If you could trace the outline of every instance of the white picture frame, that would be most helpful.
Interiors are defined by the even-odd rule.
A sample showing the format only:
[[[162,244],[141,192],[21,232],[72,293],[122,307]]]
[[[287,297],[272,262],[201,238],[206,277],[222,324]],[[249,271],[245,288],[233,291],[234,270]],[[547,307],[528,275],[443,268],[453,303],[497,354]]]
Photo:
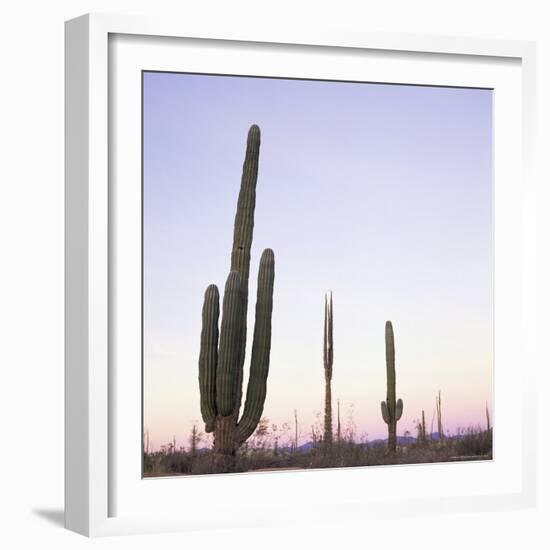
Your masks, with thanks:
[[[330,519],[339,519],[429,513],[505,509],[534,506],[535,495],[535,427],[529,419],[535,417],[534,345],[535,323],[535,186],[532,175],[535,108],[534,83],[535,49],[533,43],[510,41],[365,32],[360,34],[278,30],[276,37],[257,31],[217,31],[167,19],[112,15],[86,15],[66,22],[66,378],[65,527],[88,536],[186,530],[292,522],[298,514],[302,521],[327,521],[322,499],[329,498],[334,505]],[[207,72],[214,70],[199,44],[208,42],[210,49],[251,48],[235,56],[236,62],[251,63],[270,52],[265,71],[277,71],[277,56],[300,57],[302,51],[387,57],[385,65],[395,65],[388,82],[410,82],[412,61],[427,65],[425,76],[415,72],[418,83],[452,85],[461,73],[460,82],[499,82],[496,91],[513,108],[507,116],[502,102],[495,118],[495,135],[499,137],[494,186],[499,196],[495,234],[496,251],[495,350],[495,419],[504,418],[509,430],[522,434],[515,450],[506,446],[506,436],[496,441],[496,453],[490,469],[472,470],[471,478],[480,482],[476,493],[456,475],[454,490],[449,475],[453,465],[433,465],[422,469],[411,467],[322,472],[326,497],[319,491],[319,472],[249,476],[228,476],[190,479],[186,491],[195,491],[197,510],[172,509],[180,487],[171,480],[141,480],[134,467],[120,468],[121,457],[133,456],[133,445],[120,436],[122,427],[141,428],[141,418],[134,419],[140,380],[132,378],[122,391],[118,372],[112,372],[117,360],[117,337],[131,342],[135,335],[112,332],[117,322],[112,309],[124,316],[124,302],[117,303],[118,256],[112,254],[124,233],[118,229],[124,213],[111,183],[118,177],[118,166],[125,163],[110,143],[120,132],[135,133],[135,123],[130,110],[124,115],[115,112],[117,88],[128,82],[119,78],[125,69],[137,71],[146,58],[147,69],[155,69],[160,55],[169,63],[170,51],[190,42],[194,44],[193,64]],[[200,496],[214,491],[234,493],[237,487],[241,493],[271,494],[270,504],[246,502],[244,496],[232,504],[231,515],[219,505],[202,514]],[[402,492],[387,500],[380,496],[391,475],[400,477]],[[297,483],[309,497],[293,499],[293,508],[285,504],[285,496]],[[125,148],[129,164],[140,163],[134,148]],[[167,507],[144,506],[161,498],[168,502]],[[146,45],[147,39],[161,40],[158,49]],[[368,481],[369,492],[351,492]],[[292,70],[303,76],[299,63]],[[515,360],[522,370],[511,371]],[[128,181],[137,183],[130,170]],[[513,389],[517,399],[509,404]]]

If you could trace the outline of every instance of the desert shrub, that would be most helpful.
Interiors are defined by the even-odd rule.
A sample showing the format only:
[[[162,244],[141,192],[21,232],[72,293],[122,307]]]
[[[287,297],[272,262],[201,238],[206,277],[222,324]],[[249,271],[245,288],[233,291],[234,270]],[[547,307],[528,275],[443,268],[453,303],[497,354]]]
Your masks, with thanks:
[[[180,452],[168,454],[163,457],[162,464],[163,470],[169,474],[175,475],[176,474],[187,474],[191,473],[191,459],[186,453]]]
[[[335,441],[329,453],[316,438],[312,438],[311,444],[297,449],[293,441],[286,436],[286,430],[272,430],[270,434],[263,428],[238,450],[235,472],[247,472],[269,470],[332,468],[408,464],[432,463],[463,460],[492,459],[492,430],[484,431],[472,428],[460,431],[454,436],[447,436],[443,441],[427,440],[421,445],[413,438],[405,444],[398,445],[395,453],[388,453],[386,442],[368,443],[365,437],[358,443],[343,438],[339,441]],[[149,476],[203,474],[212,473],[212,448],[195,448],[194,452],[181,449],[175,453],[170,446],[163,446],[160,451],[144,454],[144,475]]]
[[[468,430],[455,440],[455,450],[457,455],[462,456],[488,456],[492,457],[492,429],[483,431],[477,431],[471,428],[468,429]]]

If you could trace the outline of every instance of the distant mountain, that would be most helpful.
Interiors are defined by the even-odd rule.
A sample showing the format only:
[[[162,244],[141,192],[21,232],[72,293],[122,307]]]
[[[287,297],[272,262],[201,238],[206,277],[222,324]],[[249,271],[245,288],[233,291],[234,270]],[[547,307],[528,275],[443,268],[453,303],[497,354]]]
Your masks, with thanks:
[[[396,439],[397,445],[408,445],[416,442],[416,438],[410,436],[404,437],[406,436],[397,436]],[[381,445],[387,445],[387,439],[375,439],[377,440],[368,441],[368,447],[373,447]]]
[[[410,436],[396,436],[397,445],[404,446],[414,444],[417,442],[417,438]],[[368,447],[385,446],[387,445],[387,438],[384,439],[380,438],[379,439],[371,440],[367,442]],[[308,453],[314,447],[313,442],[309,441],[299,446],[297,450],[301,453]],[[277,448],[279,453],[289,453],[293,452],[293,447],[289,446]],[[436,432],[427,435],[427,440],[438,441],[440,440],[439,434]],[[200,454],[210,452],[212,448],[202,447],[197,447],[196,452]],[[467,434],[456,434],[451,436],[446,436],[446,439],[463,439]],[[365,443],[357,443],[357,442],[352,445],[362,446]]]
[[[397,445],[404,446],[414,444],[417,442],[417,438],[412,436],[396,436]],[[379,439],[371,440],[367,442],[369,448],[377,446],[387,446],[387,438],[384,439],[380,438]],[[298,447],[298,451],[303,452],[309,452],[313,446],[312,442],[306,442]],[[436,432],[427,435],[427,440],[439,441],[439,434]],[[461,439],[464,435],[452,435],[446,439]],[[353,443],[356,445],[364,445],[361,443]],[[283,449],[289,451],[291,448]]]
[[[397,436],[396,440],[398,445],[407,445],[411,444],[416,443],[416,438],[411,436]],[[368,448],[380,445],[387,445],[387,439],[377,439],[367,442]],[[309,452],[313,447],[313,443],[310,441],[299,446],[298,449],[299,452]],[[437,434],[434,434],[433,440],[437,440]],[[362,443],[354,443],[354,445],[365,445]],[[290,448],[280,449],[281,450],[290,451]]]

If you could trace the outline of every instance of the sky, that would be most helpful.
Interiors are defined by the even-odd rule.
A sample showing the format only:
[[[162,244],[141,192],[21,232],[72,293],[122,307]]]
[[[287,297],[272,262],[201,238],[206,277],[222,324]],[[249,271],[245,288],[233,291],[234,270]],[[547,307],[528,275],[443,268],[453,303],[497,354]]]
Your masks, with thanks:
[[[485,402],[492,403],[493,345],[492,90],[145,72],[143,90],[144,246],[144,428],[149,434],[151,449],[175,439],[186,446],[193,423],[203,430],[199,406],[198,367],[202,301],[206,287],[213,282],[222,290],[229,271],[233,226],[248,129],[252,123],[261,126],[261,142],[249,292],[246,385],[250,353],[258,262],[264,247],[275,250],[275,279],[271,358],[264,416],[279,427],[292,421],[297,409],[301,443],[309,440],[312,426],[320,425],[324,404],[323,329],[325,291],[333,291],[334,332],[333,409],[340,399],[343,427],[371,440],[388,435],[379,409],[386,394],[384,326],[391,319],[395,334],[397,394],[405,403],[397,434],[412,431],[423,409],[430,429],[437,391],[441,390],[444,428],[449,431],[485,424]]]

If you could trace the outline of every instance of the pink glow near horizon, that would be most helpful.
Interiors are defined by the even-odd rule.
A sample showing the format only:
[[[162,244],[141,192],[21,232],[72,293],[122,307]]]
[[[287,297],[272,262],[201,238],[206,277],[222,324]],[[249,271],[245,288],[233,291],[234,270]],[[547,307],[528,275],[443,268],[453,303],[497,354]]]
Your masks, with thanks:
[[[492,91],[460,89],[199,76],[155,73],[146,75],[144,90],[144,422],[153,449],[170,442],[175,435],[177,444],[187,445],[193,423],[202,431],[197,376],[202,298],[207,284],[222,286],[228,271],[233,224],[247,130],[251,123],[259,124],[262,135],[249,294],[255,297],[255,280],[261,249],[269,247],[275,251],[276,265],[271,362],[264,416],[279,427],[293,423],[294,408],[298,410],[302,442],[309,440],[312,426],[322,420],[324,389],[322,349],[324,293],[332,288],[334,299],[333,419],[336,431],[336,399],[341,399],[344,430],[352,404],[357,440],[367,433],[370,440],[387,437],[379,403],[386,397],[384,323],[393,321],[396,351],[397,394],[405,403],[397,434],[412,432],[424,408],[429,431],[437,392],[442,391],[444,430],[485,426],[485,404],[492,406],[493,363],[492,274]],[[254,322],[253,304],[249,304],[249,336]]]

